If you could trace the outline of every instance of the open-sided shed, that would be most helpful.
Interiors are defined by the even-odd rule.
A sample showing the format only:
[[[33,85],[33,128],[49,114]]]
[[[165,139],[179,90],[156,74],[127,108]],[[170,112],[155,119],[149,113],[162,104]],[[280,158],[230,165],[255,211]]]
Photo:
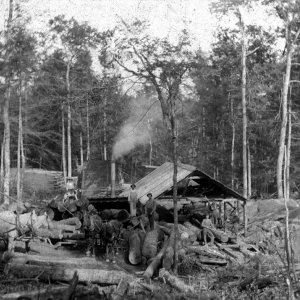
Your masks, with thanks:
[[[229,198],[234,198],[244,203],[247,201],[244,197],[227,186],[216,180],[207,174],[201,171],[194,166],[180,163],[178,165],[177,182],[179,183],[178,190],[178,195],[183,197],[222,198],[224,199]],[[155,199],[167,194],[172,190],[173,184],[173,164],[170,162],[166,162],[147,175],[137,182],[135,184],[139,200],[144,204],[147,200],[147,195],[150,191]],[[120,194],[121,197],[126,197],[129,191],[125,191]]]
[[[178,166],[177,180],[178,184],[178,199],[183,198],[188,199],[194,202],[201,202],[208,203],[210,199],[217,203],[218,203],[218,208],[224,212],[224,221],[226,218],[226,207],[231,207],[232,212],[238,211],[241,206],[243,209],[243,219],[246,228],[246,214],[245,209],[246,199],[241,195],[235,191],[194,166],[179,163]],[[162,165],[140,180],[135,183],[139,201],[143,204],[147,201],[147,193],[152,193],[153,197],[160,199],[172,197],[173,177],[173,165],[171,162],[167,162]],[[129,192],[128,190],[123,192],[118,196],[122,197],[127,197]]]

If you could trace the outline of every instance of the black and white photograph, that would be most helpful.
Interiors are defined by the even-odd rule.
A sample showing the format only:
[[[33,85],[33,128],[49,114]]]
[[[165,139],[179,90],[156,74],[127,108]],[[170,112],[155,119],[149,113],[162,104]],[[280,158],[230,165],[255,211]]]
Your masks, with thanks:
[[[300,299],[300,0],[0,0],[0,300],[295,300]]]

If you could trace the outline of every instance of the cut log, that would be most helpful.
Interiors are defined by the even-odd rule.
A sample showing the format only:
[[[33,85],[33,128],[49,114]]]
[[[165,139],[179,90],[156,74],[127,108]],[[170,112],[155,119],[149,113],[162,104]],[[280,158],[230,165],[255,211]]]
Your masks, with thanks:
[[[59,222],[55,221],[56,222],[49,222],[48,224],[48,228],[51,229],[55,229],[63,231],[66,231],[76,233],[77,231],[75,227],[76,226],[71,225],[61,224]]]
[[[175,233],[173,230],[168,240],[168,243],[165,251],[163,257],[163,264],[162,262],[163,268],[165,268],[166,270],[170,270],[173,264],[174,256],[174,245]]]
[[[129,238],[129,261],[132,265],[136,265],[140,263],[141,263],[142,259],[141,250],[141,241],[139,235],[140,234],[136,231],[133,231]]]
[[[229,239],[229,236],[223,231],[213,228],[208,228],[212,233],[214,235],[215,239],[223,243],[227,243]]]
[[[80,267],[91,266],[95,268],[102,269],[108,268],[105,262],[96,260],[90,257],[81,257],[79,258],[69,257],[68,253],[61,252],[57,250],[54,250],[54,254],[56,251],[59,255],[55,256],[45,255],[39,255],[23,254],[15,252],[9,263],[14,264],[29,264],[43,266],[51,266],[56,265],[67,266],[71,268],[76,266]],[[64,256],[61,254],[64,253]]]
[[[128,287],[128,282],[124,280],[121,280],[118,285],[114,292],[110,295],[110,299],[113,300],[119,300],[123,299]]]
[[[181,280],[177,277],[173,275],[171,275],[168,271],[164,269],[160,269],[159,273],[159,277],[160,277],[166,280],[168,284],[177,290],[181,292],[188,293],[193,293],[195,292],[193,287],[186,284]]]
[[[150,279],[153,275],[156,270],[157,270],[161,263],[162,258],[168,245],[168,241],[169,240],[165,241],[163,246],[159,253],[156,255],[150,264],[145,271],[143,275],[146,279]]]
[[[226,259],[226,256],[221,253],[218,251],[214,249],[210,248],[206,246],[188,246],[187,248],[186,246],[187,252],[188,253],[196,253],[200,255],[215,257],[221,258],[222,259]]]
[[[66,267],[62,265],[44,266],[17,264],[13,264],[9,263],[6,270],[8,270],[10,274],[12,274],[17,277],[25,278],[29,278],[38,277],[39,280],[48,282],[49,280],[56,281],[70,281],[73,277],[74,272],[77,271],[78,275],[78,280],[81,282],[88,282],[104,284],[117,284],[123,279],[127,281],[135,280],[133,276],[123,271],[119,270],[97,269],[92,269],[73,267]]]
[[[58,221],[57,220],[56,224],[63,225],[70,225],[74,226],[75,229],[77,229],[81,228],[81,224],[82,225],[79,219],[80,218],[74,217],[73,218],[69,218],[64,220]]]
[[[63,300],[62,296],[66,289],[66,287],[58,286],[60,287],[52,287],[30,291],[28,291],[16,292],[3,295],[0,296],[0,299],[6,300],[25,299],[52,299]]]
[[[78,283],[78,276],[77,271],[75,271],[72,279],[69,286],[65,292],[64,295],[63,300],[70,300],[74,298],[74,295],[76,287]]]
[[[146,235],[144,243],[142,249],[142,255],[147,258],[147,259],[152,258],[157,254],[158,240],[159,233],[158,230],[154,229],[156,230],[149,231]]]
[[[187,221],[186,223],[185,221],[183,225],[185,225],[183,226],[192,231],[197,235],[198,235],[198,234],[201,229],[195,226],[191,223]]]
[[[59,240],[63,238],[63,235],[61,230],[55,229],[39,228],[40,229],[36,229],[35,232],[38,237],[48,238],[55,239],[59,239]]]
[[[67,288],[64,286],[50,286],[46,288],[29,291],[16,292],[3,295],[0,296],[0,300],[9,300],[24,299],[37,300],[46,299],[65,300],[64,298]],[[76,287],[74,294],[75,294],[75,299],[82,299],[97,300],[102,298],[100,293],[105,290],[105,294],[108,295],[112,292],[112,290],[116,285],[110,285],[108,289],[108,287],[96,287],[91,286],[87,287],[82,285]]]

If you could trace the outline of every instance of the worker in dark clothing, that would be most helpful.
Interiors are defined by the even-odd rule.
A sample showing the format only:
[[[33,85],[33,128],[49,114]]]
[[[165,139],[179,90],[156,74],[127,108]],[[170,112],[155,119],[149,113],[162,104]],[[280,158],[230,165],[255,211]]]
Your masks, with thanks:
[[[233,225],[233,230],[236,236],[237,241],[238,239],[238,235],[240,220],[239,216],[237,214],[235,215],[231,218],[231,221]]]
[[[202,221],[203,233],[205,246],[207,243],[207,235],[210,239],[210,243],[213,244],[214,242],[214,236],[210,229],[214,229],[214,226],[210,218],[209,214],[207,214],[205,219]]]
[[[131,217],[132,217],[136,216],[137,208],[137,202],[138,198],[137,197],[137,193],[135,189],[136,188],[135,184],[132,184],[131,187],[128,197],[128,199],[130,207],[130,213]]]
[[[102,220],[94,206],[90,204],[87,209],[84,215],[84,226],[88,240],[88,244],[86,254],[88,256],[92,255],[95,256],[95,248],[100,242],[100,238],[99,232],[101,231],[103,223]]]
[[[214,201],[211,206],[210,204],[211,217],[212,221],[212,222],[215,228],[218,228],[219,224],[220,216],[219,217],[219,212],[217,206],[217,205]]]
[[[150,228],[152,230],[154,230],[154,222],[155,224],[154,216],[156,209],[156,203],[155,199],[152,198],[152,193],[148,193],[147,195],[148,199],[145,205],[145,212],[149,220]]]

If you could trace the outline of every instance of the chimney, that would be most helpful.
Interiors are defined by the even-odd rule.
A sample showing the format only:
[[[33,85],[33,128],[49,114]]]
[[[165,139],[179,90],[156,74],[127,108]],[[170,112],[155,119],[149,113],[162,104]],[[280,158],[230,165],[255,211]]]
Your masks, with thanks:
[[[111,198],[115,198],[115,185],[116,179],[115,162],[114,158],[112,155],[111,166]]]

